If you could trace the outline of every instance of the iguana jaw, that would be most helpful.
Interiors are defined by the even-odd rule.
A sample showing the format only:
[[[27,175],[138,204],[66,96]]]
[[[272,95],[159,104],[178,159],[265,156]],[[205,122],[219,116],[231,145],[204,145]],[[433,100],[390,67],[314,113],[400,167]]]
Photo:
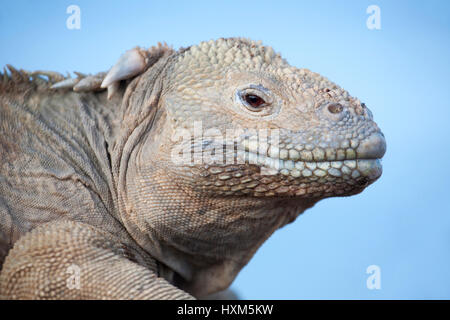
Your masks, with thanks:
[[[286,161],[259,155],[254,153],[245,153],[249,160],[248,164],[252,163],[256,164],[261,168],[261,172],[266,175],[274,175],[289,176],[295,178],[300,178],[317,177],[315,178],[328,177],[327,181],[332,181],[332,177],[339,178],[343,176],[347,176],[356,179],[360,177],[368,179],[373,182],[381,176],[382,170],[381,159],[358,159],[334,161],[298,161],[286,160]]]
[[[307,184],[315,185],[315,193],[318,193],[317,186],[325,197],[332,194],[341,195],[354,194],[355,190],[360,191],[380,177],[382,173],[381,159],[385,153],[386,147],[384,136],[380,133],[376,133],[361,142],[356,149],[348,148],[339,159],[335,159],[335,153],[329,158],[328,153],[317,148],[312,152],[307,153],[299,152],[293,148],[289,150],[276,148],[269,146],[266,150],[257,144],[245,143],[245,151],[238,152],[238,157],[245,160],[245,164],[256,164],[260,169],[261,175],[270,176],[276,176],[286,182],[277,188],[273,183],[269,188],[260,186],[257,190],[267,196],[304,196],[310,194],[307,190]],[[326,186],[332,183],[339,183],[339,179],[343,183],[340,189],[332,186]]]
[[[255,158],[256,164],[247,162],[243,165],[221,165],[194,167],[177,172],[176,176],[179,183],[205,196],[233,196],[281,198],[292,197],[303,199],[313,198],[320,199],[336,196],[345,196],[360,193],[363,189],[377,180],[382,174],[381,159],[361,159],[338,161],[306,162],[301,161],[284,163],[278,168],[266,164],[275,161],[267,157],[259,157],[255,154],[248,154],[250,158]],[[191,178],[195,174],[196,184],[191,186]]]

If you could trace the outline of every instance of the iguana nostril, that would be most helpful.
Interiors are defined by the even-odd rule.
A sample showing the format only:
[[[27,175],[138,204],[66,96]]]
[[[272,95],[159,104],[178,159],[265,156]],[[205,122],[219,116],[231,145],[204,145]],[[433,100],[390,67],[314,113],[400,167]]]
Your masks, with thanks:
[[[335,114],[341,113],[343,110],[344,109],[342,105],[338,103],[332,103],[334,104],[330,104],[328,107],[329,112]]]

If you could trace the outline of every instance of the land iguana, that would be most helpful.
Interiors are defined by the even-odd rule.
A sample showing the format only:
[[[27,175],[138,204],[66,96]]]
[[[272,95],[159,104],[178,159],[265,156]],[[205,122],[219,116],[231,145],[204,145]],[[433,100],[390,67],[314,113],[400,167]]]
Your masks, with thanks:
[[[138,47],[126,52],[108,72],[91,75],[64,76],[57,72],[41,71],[29,72],[8,66],[0,76],[0,298],[20,299],[192,299],[226,289],[264,241],[275,231],[324,198],[357,194],[382,175],[381,159],[386,149],[385,139],[367,107],[340,87],[317,73],[292,67],[271,48],[247,39],[231,38],[205,42],[178,51],[161,44],[146,50]]]

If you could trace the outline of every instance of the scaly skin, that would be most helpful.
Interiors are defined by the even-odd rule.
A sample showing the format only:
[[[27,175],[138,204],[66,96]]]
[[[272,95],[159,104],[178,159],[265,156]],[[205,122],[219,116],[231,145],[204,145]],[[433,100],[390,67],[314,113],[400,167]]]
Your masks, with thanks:
[[[176,52],[164,46],[147,51],[135,49],[120,61],[122,65],[137,60],[140,72],[128,72],[126,80],[113,82],[111,75],[100,74],[82,79],[65,79],[57,74],[48,74],[54,90],[37,78],[30,82],[26,73],[13,70],[0,87],[1,98],[0,146],[3,150],[0,168],[0,262],[5,259],[0,275],[0,297],[5,298],[62,298],[185,299],[207,295],[227,288],[262,243],[277,229],[294,220],[302,212],[323,198],[357,194],[381,176],[380,159],[385,153],[385,140],[365,105],[325,78],[308,70],[293,68],[271,49],[249,40],[233,38],[207,42]],[[67,270],[72,264],[80,268],[80,288],[67,286]],[[99,91],[102,80],[109,93]]]

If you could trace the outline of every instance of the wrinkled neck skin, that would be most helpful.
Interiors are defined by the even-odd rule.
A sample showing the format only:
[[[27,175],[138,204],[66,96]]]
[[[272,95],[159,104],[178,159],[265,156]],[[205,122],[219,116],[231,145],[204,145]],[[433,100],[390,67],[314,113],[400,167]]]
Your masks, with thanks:
[[[163,82],[165,67],[173,56],[161,60],[143,75],[133,80],[127,87],[122,103],[121,128],[113,147],[112,157],[113,175],[116,181],[120,218],[130,234],[139,245],[152,256],[175,272],[174,284],[196,296],[203,296],[227,288],[259,247],[275,230],[292,221],[302,212],[313,205],[319,199],[288,199],[276,201],[272,199],[236,196],[216,196],[204,193],[195,188],[195,182],[186,170],[173,164],[170,157],[171,153],[170,147],[173,129],[161,104],[160,97],[164,87]]]
[[[195,296],[202,296],[222,290],[228,287],[241,269],[245,266],[258,248],[275,230],[292,221],[302,212],[314,204],[314,200],[285,199],[281,200],[239,196],[215,196],[196,190],[188,172],[172,165],[168,148],[169,142],[158,138],[167,137],[165,129],[158,126],[165,121],[161,117],[155,126],[145,139],[141,139],[131,153],[125,181],[124,199],[127,204],[126,211],[122,217],[137,242],[154,257],[176,272],[178,276],[175,284]]]

